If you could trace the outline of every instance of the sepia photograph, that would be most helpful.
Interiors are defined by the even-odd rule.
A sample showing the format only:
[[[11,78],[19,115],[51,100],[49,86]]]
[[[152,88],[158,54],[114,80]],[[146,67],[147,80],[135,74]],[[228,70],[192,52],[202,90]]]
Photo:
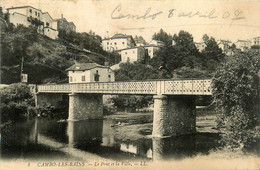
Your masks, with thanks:
[[[254,0],[120,0],[0,0],[0,7],[0,170],[43,170],[47,169],[74,170],[101,170],[172,169],[246,169],[255,170],[260,169],[260,0]]]

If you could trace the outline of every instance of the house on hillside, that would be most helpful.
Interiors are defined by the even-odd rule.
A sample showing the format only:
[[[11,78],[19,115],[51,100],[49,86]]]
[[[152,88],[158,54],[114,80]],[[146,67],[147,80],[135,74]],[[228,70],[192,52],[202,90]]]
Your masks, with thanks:
[[[206,44],[204,42],[200,42],[196,43],[195,41],[195,45],[199,52],[201,52],[206,48]]]
[[[221,40],[217,40],[217,45],[218,43],[219,48],[221,48],[224,54],[225,53],[226,54],[231,46],[232,44],[232,42],[228,40],[223,40],[219,39]]]
[[[80,83],[99,82],[113,82],[115,81],[115,77],[114,72],[110,67],[101,65],[94,63],[78,63],[73,65],[67,69],[69,78],[69,83]]]
[[[153,39],[153,41],[152,39],[149,43],[149,45],[159,46],[161,47],[165,46],[165,43],[162,41]]]
[[[145,59],[146,53],[147,53],[145,48],[143,47],[132,47],[134,48],[129,48],[121,50],[121,62],[133,62],[143,60]]]
[[[129,48],[135,47],[136,45],[134,40],[132,36],[131,35],[119,34],[115,34],[114,36],[110,38],[106,38],[102,40],[102,44],[103,50],[110,52],[119,50]]]
[[[16,26],[20,24],[25,26],[27,27],[31,25],[33,25],[37,27],[38,28],[38,32],[47,36],[53,39],[59,38],[58,37],[58,32],[56,28],[52,25],[53,20],[49,13],[47,12],[43,12],[39,9],[29,6],[19,6],[21,7],[17,7],[7,8],[7,10],[9,19],[10,20],[8,21]]]
[[[161,49],[161,46],[151,45],[147,45],[143,47],[147,50],[149,58],[151,59],[152,58],[156,55],[154,54]]]
[[[251,47],[251,41],[247,40],[237,40],[239,41],[235,42],[236,48],[242,51],[246,51],[250,49]]]
[[[76,27],[74,23],[72,22],[68,22],[66,18],[63,18],[63,14],[62,14],[60,19],[57,19],[53,20],[53,24],[57,29],[59,31],[63,30],[67,32],[76,32]]]

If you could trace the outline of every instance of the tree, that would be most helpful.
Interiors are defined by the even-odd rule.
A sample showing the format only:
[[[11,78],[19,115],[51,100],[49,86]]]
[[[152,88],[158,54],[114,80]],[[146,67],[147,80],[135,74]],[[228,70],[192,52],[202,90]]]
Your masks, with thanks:
[[[220,63],[224,61],[225,57],[225,55],[222,51],[222,50],[218,45],[214,38],[212,37],[209,38],[209,36],[205,34],[204,36],[203,34],[203,40],[206,45],[205,49],[202,51],[202,55],[201,59],[203,64],[202,66],[209,71],[210,74],[213,74],[217,68],[220,64]]]
[[[213,79],[213,94],[214,100],[216,104],[216,110],[218,114],[217,124],[219,129],[224,128],[223,140],[226,144],[228,146],[232,148],[237,148],[244,149],[248,147],[254,140],[255,134],[255,128],[259,122],[259,89],[259,77],[258,77],[260,66],[260,55],[251,53],[241,53],[234,56],[233,60],[228,61],[222,68],[217,71]]]
[[[165,77],[160,77],[161,75],[158,70],[154,69],[152,66],[144,64],[138,62],[132,63],[126,62],[128,63],[121,63],[120,65],[120,69],[115,71],[115,77],[116,81],[131,80],[139,80],[156,79],[163,78]]]
[[[0,88],[0,93],[1,103],[0,107],[2,122],[10,121],[10,120],[14,121],[22,119],[27,117],[31,110],[34,105],[34,99],[32,95],[28,86],[24,84],[13,84],[9,86],[1,89]]]
[[[184,75],[185,73],[189,73],[189,76],[193,76],[188,72],[191,72],[195,70],[199,70],[201,69],[201,65],[200,54],[197,49],[194,42],[193,43],[193,38],[191,34],[185,31],[180,31],[179,33],[174,35],[173,39],[176,43],[172,46],[167,46],[161,49],[154,58],[150,60],[150,63],[153,67],[158,68],[158,67],[166,71],[168,76],[166,77],[173,77],[178,76],[183,77],[187,77],[188,75]],[[179,69],[183,71],[176,71],[174,70]],[[200,72],[204,72],[202,71],[197,71]]]
[[[162,29],[160,29],[159,33],[154,33],[152,37],[152,39],[157,40],[159,40],[163,42],[167,45],[172,45],[172,35],[167,33]]]
[[[178,34],[174,34],[173,39],[175,43],[175,45],[174,45],[178,51],[181,51],[189,54],[190,55],[197,55],[198,53],[198,51],[193,40],[193,36],[189,33],[185,31],[181,30]]]

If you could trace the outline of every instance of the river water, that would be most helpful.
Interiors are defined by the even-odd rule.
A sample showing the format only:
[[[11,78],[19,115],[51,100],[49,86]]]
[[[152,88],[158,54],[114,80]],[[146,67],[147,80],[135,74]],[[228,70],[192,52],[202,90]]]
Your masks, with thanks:
[[[2,135],[1,148],[1,155],[2,159],[53,159],[68,158],[83,159],[90,155],[115,160],[157,160],[180,159],[195,156],[199,154],[208,154],[210,150],[215,149],[220,146],[219,143],[220,136],[216,133],[199,133],[192,135],[187,135],[170,138],[152,138],[146,137],[133,140],[125,140],[119,139],[113,126],[116,122],[113,120],[95,120],[73,121],[62,121],[50,120],[42,118],[37,118],[35,119],[7,125],[1,130]]]

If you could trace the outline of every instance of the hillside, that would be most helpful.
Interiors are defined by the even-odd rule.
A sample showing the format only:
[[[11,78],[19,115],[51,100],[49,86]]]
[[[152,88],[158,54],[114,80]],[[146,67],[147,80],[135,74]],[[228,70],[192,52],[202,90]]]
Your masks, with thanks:
[[[1,23],[1,40],[0,44],[1,52],[1,84],[7,84],[20,82],[21,66],[23,62],[23,73],[28,75],[29,83],[42,83],[65,82],[67,77],[66,68],[67,68],[76,62],[95,62],[102,65],[106,61],[111,63],[115,62],[115,57],[119,57],[114,54],[109,54],[103,50],[100,45],[101,39],[98,35],[92,35],[85,33],[77,33],[73,32],[69,33],[63,32],[59,32],[59,38],[56,40],[51,39],[43,35],[37,33],[37,28],[32,26],[28,27],[25,27],[21,25],[15,27],[11,24],[6,25],[2,20]]]

